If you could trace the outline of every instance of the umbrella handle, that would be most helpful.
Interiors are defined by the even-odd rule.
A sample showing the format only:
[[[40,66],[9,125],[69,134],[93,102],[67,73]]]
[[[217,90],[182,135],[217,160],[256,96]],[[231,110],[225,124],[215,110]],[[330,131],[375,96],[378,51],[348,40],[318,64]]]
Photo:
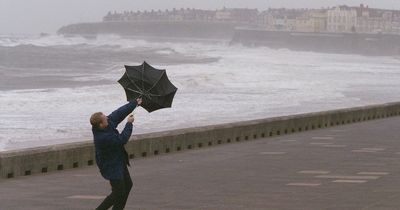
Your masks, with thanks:
[[[141,99],[143,100],[142,96],[144,95],[143,94],[139,95],[136,99],[136,100],[140,98]],[[135,108],[140,105],[137,103]],[[143,101],[142,102],[143,104]]]
[[[134,111],[139,105],[136,101],[136,105],[132,112],[133,114],[134,112]],[[137,100],[138,98],[142,98],[142,95],[140,95],[140,96],[135,99]]]

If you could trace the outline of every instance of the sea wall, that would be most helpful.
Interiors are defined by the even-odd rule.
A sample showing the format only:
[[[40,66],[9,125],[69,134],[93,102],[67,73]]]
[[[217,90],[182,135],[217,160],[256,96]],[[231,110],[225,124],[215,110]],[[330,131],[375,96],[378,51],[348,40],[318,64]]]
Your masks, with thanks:
[[[370,55],[400,55],[400,35],[388,34],[374,34],[352,33],[317,33],[303,32],[281,31],[274,31],[254,29],[237,28],[232,39],[231,43],[239,43],[250,46],[267,46],[273,48],[285,48],[293,50],[309,51],[335,53],[357,54]]]
[[[126,146],[130,159],[133,159],[170,153],[237,142],[247,141],[272,137],[325,128],[364,121],[385,118],[400,115],[400,102],[336,110],[279,117],[200,127],[183,129],[154,133],[133,136]],[[0,179],[4,179],[35,174],[42,174],[54,171],[60,171],[73,168],[87,167],[95,164],[94,153],[94,147],[91,141],[86,142],[65,144],[27,149],[1,152],[0,155]]]

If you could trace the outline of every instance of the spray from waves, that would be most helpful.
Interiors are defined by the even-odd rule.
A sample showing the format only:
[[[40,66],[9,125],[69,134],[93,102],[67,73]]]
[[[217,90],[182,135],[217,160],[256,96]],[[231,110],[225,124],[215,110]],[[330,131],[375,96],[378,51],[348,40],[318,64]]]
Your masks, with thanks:
[[[95,50],[99,49],[114,52],[137,52],[146,55],[150,55],[152,54],[166,57],[169,56],[178,58],[179,56],[203,57],[209,53],[217,52],[214,57],[219,57],[218,52],[227,47],[227,42],[221,41],[209,41],[183,40],[179,41],[175,40],[162,39],[146,40],[142,37],[123,37],[116,35],[99,35],[94,39],[88,39],[81,37],[68,37],[56,35],[40,36],[12,36],[0,35],[0,49],[8,51],[11,49],[15,49],[15,51],[24,53],[28,50],[49,50],[50,53],[60,49],[64,50],[67,49],[77,50],[75,49],[91,50]]]
[[[0,35],[0,46],[9,47],[14,47],[22,45],[30,45],[43,47],[60,46],[86,45],[101,46],[108,45],[112,46],[125,44],[129,43],[130,46],[136,46],[145,45],[147,41],[141,40],[125,40],[119,36],[115,35],[100,35],[95,39],[87,39],[83,37],[79,36],[65,37],[67,36],[55,35],[42,36],[36,35],[22,35],[18,36],[4,35]]]
[[[194,41],[186,40],[180,42],[176,40],[159,39],[159,40],[146,41],[144,37],[122,37],[118,35],[113,35],[111,34],[107,35],[99,35],[94,39],[87,39],[83,37],[79,36],[74,36],[68,37],[60,35],[49,35],[45,36],[35,35],[21,35],[17,36],[13,35],[0,35],[0,46],[7,47],[14,47],[22,45],[30,45],[43,47],[60,46],[88,45],[91,46],[118,46],[122,48],[162,48],[166,46],[175,45],[181,46],[180,48],[184,49],[198,46],[199,45],[204,45],[205,41],[202,43],[198,41]],[[209,45],[213,45],[215,43],[209,43]]]
[[[118,35],[108,34],[104,34],[102,35],[97,35],[95,39],[88,39],[81,36],[73,36],[69,37],[60,35],[48,35],[44,36],[36,35],[0,35],[0,47],[19,47],[23,46],[44,47],[66,46],[69,47],[86,47],[90,48],[101,47],[108,47],[115,49],[142,51],[148,51],[155,50],[155,53],[162,55],[181,54],[192,56],[196,56],[200,54],[214,55],[219,58],[221,50],[229,49],[225,52],[229,53],[236,50],[240,51],[245,50],[249,52],[253,51],[256,53],[261,51],[266,52],[273,52],[271,55],[277,51],[266,47],[262,47],[252,48],[243,46],[239,44],[227,47],[229,42],[220,40],[221,41],[187,39],[181,40],[162,38],[149,40],[143,37],[122,37]],[[365,56],[355,55],[350,56],[346,55],[337,54],[337,59],[354,60],[352,59],[364,60]],[[313,54],[319,57],[321,53],[303,52],[300,54]],[[297,52],[285,49],[282,49],[278,51],[290,51],[297,54]],[[393,56],[394,59],[400,60],[400,56]],[[373,56],[372,59],[376,59]]]
[[[81,37],[74,37],[68,38],[60,36],[54,35],[45,36],[33,35],[25,35],[15,36],[3,35],[1,36],[0,37],[0,46],[9,47],[15,47],[25,45],[30,45],[42,47],[54,46],[65,45],[76,45],[83,44],[85,43],[85,39]]]

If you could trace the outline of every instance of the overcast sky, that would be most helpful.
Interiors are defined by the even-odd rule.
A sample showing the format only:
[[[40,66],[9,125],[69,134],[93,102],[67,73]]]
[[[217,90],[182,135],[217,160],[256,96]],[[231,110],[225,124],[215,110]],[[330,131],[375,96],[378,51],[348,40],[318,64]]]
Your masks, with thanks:
[[[90,22],[99,21],[108,11],[139,10],[161,9],[186,8],[215,9],[224,7],[233,8],[256,8],[263,10],[269,7],[275,8],[279,7],[294,8],[318,8],[335,6],[345,4],[351,6],[357,6],[361,3],[367,4],[371,7],[391,9],[396,9],[400,10],[400,0],[301,0],[139,0],[42,0],[0,0],[0,34],[34,34],[43,32],[50,33],[55,33],[58,28],[64,25],[80,22]]]

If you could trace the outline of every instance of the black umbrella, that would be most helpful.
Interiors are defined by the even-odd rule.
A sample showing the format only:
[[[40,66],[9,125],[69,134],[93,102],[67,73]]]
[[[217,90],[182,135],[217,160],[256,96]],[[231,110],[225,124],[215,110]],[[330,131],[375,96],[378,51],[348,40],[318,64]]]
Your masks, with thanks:
[[[171,107],[173,99],[177,89],[170,81],[167,76],[166,70],[157,69],[151,66],[147,63],[143,61],[143,64],[138,66],[129,66],[125,65],[126,72],[124,74],[118,81],[122,86],[125,90],[128,101],[134,100],[141,97],[143,99],[141,106],[149,112],[151,112],[162,108]]]

